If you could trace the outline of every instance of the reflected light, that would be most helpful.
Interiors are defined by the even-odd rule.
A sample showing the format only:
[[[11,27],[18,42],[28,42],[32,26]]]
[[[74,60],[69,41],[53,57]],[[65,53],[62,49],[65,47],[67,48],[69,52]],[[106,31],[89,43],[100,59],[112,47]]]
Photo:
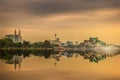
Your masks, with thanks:
[[[113,46],[111,45],[106,45],[104,48],[106,56],[107,55],[111,55],[112,54],[112,50]]]

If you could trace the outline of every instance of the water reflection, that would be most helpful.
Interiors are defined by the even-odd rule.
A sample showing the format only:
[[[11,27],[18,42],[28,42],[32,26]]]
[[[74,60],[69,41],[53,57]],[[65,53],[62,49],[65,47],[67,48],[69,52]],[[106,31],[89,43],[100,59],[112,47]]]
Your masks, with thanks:
[[[96,47],[96,49],[88,49],[83,51],[81,50],[75,51],[69,50],[71,51],[62,51],[64,52],[49,50],[22,50],[18,49],[14,50],[8,50],[10,49],[6,50],[0,50],[0,57],[1,61],[5,62],[7,64],[13,64],[15,69],[16,71],[16,69],[20,69],[21,68],[21,64],[24,58],[25,59],[26,57],[30,57],[30,55],[38,56],[40,57],[44,57],[46,59],[54,59],[55,61],[55,66],[57,66],[57,62],[61,60],[59,59],[63,56],[66,56],[68,58],[72,58],[74,55],[77,59],[78,56],[83,56],[85,60],[86,59],[87,59],[91,62],[93,62],[97,63],[102,60],[106,59],[107,57],[111,57],[119,54],[117,53],[120,53],[120,51],[116,52],[114,55],[110,56],[106,54],[103,52],[102,53],[99,47],[99,51]]]
[[[12,62],[13,62],[15,70],[16,70],[18,64],[18,66],[19,70],[21,68],[22,56],[23,55],[14,55],[13,58]]]

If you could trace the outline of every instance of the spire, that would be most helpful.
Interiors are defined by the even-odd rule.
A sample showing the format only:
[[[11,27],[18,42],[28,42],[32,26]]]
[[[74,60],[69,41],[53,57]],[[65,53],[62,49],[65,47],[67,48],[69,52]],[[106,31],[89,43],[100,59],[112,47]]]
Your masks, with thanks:
[[[21,31],[19,29],[18,35],[20,36],[21,35]]]
[[[17,35],[16,29],[15,28],[14,35]]]
[[[57,34],[55,33],[54,35],[56,39]]]

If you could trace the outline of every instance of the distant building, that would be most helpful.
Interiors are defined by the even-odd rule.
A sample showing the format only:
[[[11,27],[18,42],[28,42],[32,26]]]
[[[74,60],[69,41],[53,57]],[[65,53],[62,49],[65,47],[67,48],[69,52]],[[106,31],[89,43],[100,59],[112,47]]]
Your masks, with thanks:
[[[14,43],[18,43],[23,41],[22,40],[21,32],[20,29],[17,35],[17,31],[15,29],[14,34],[9,34],[5,36],[5,38],[9,38],[13,40]]]
[[[94,47],[97,46],[105,46],[106,44],[106,43],[98,39],[98,37],[90,37],[89,40],[84,40],[84,42],[83,42],[79,45],[84,46]]]
[[[55,39],[53,40],[49,40],[51,43],[52,44],[60,46],[62,45],[62,41],[61,43],[60,38],[57,37],[57,34],[54,35]]]

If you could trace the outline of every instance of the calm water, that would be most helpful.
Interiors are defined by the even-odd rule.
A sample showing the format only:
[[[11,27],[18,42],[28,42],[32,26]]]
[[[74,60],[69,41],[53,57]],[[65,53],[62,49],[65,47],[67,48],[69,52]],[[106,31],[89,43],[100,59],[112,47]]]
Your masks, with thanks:
[[[106,55],[101,53],[97,53],[97,52],[92,50],[82,51],[70,51],[66,52],[42,51],[37,50],[33,51],[23,50],[25,51],[17,50],[0,50],[0,60],[1,58],[0,65],[0,80],[40,80],[120,80],[120,56],[118,52],[116,55]]]

